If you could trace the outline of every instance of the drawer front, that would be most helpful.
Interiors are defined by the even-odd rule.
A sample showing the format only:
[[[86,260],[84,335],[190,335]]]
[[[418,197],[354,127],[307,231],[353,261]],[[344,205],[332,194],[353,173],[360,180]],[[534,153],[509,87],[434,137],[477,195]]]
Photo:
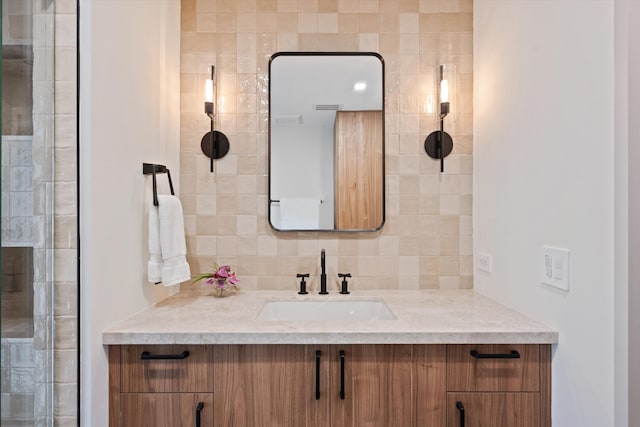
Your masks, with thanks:
[[[130,345],[121,347],[121,392],[213,392],[213,356],[212,346],[202,345]]]
[[[540,390],[540,346],[531,344],[525,345],[481,345],[447,345],[447,370],[448,376],[447,391],[508,391],[512,392]]]
[[[127,393],[122,395],[122,412],[119,427],[213,427],[213,393]]]
[[[540,406],[540,393],[447,393],[447,427],[541,427]]]

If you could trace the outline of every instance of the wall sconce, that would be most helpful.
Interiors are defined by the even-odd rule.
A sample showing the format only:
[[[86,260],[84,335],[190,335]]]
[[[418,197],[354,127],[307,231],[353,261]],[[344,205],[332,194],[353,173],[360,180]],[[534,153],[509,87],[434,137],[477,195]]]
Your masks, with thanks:
[[[225,156],[229,150],[229,141],[227,137],[224,133],[215,130],[215,114],[217,97],[216,90],[215,66],[211,65],[211,78],[206,80],[205,85],[205,94],[204,111],[210,119],[211,126],[210,131],[205,134],[201,141],[201,148],[204,154],[210,158],[210,172],[214,172],[214,159],[219,159]]]
[[[451,136],[444,131],[444,118],[450,113],[449,90],[449,83],[452,79],[449,67],[440,64],[439,71],[439,88],[440,110],[439,116],[440,120],[440,130],[430,133],[425,140],[424,147],[427,154],[432,158],[440,160],[440,172],[444,172],[444,158],[448,156],[451,152],[453,147],[453,142]]]

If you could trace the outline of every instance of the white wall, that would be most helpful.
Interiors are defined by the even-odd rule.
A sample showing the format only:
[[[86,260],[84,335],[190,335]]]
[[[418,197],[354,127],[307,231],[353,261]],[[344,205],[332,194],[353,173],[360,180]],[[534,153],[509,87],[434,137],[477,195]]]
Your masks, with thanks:
[[[628,356],[629,366],[629,411],[629,426],[636,426],[640,425],[640,365],[640,308],[640,255],[640,170],[637,166],[640,162],[640,25],[640,2],[633,0],[623,0],[628,6],[625,16],[629,34],[626,46],[628,58],[628,141],[628,153],[627,162],[629,175],[628,180],[628,193],[629,208],[628,212],[629,224],[629,244],[628,255],[629,265],[628,308],[629,320],[628,328],[629,350]],[[623,298],[621,303],[625,302]]]
[[[615,102],[615,217],[615,294],[614,371],[615,426],[637,425],[629,422],[629,370],[629,307],[630,303],[629,294],[629,178],[629,101],[630,97],[629,84],[629,62],[630,58],[629,39],[630,20],[628,0],[615,0],[614,4]]]
[[[142,175],[142,162],[163,163],[171,169],[175,187],[179,188],[179,75],[180,0],[80,0],[80,7],[80,158],[81,320],[81,422],[83,426],[106,426],[108,418],[108,376],[106,350],[101,343],[101,332],[110,325],[131,315],[167,295],[169,290],[146,283],[146,222],[147,204],[151,197],[151,178]],[[167,180],[165,175],[159,177],[160,191],[167,192]]]
[[[535,0],[475,0],[474,5],[474,253],[487,252],[493,255],[493,274],[475,271],[475,289],[558,330],[561,339],[553,354],[553,422],[555,426],[601,427],[614,425],[614,171],[613,0],[563,0],[542,2]],[[543,244],[571,249],[570,291],[566,293],[540,284],[540,251]]]
[[[323,201],[319,209],[319,229],[334,229],[334,130],[332,126],[308,125],[305,126],[288,126],[272,127],[271,155],[272,159],[270,173],[271,197],[277,200],[284,198],[316,198]],[[288,228],[281,225],[280,204],[274,202],[271,206],[271,220],[273,225],[278,228]]]

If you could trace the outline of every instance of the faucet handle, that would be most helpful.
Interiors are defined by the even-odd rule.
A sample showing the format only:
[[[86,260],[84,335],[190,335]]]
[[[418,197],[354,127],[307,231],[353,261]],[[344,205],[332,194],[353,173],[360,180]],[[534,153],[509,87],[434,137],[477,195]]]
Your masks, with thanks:
[[[296,276],[297,278],[301,278],[300,285],[300,289],[298,293],[298,294],[303,295],[309,294],[308,293],[306,289],[306,283],[305,278],[311,277],[310,276],[310,274],[306,273],[308,274],[297,274]]]
[[[353,276],[349,273],[338,273],[338,278],[342,278],[340,295],[341,294],[351,294],[348,290],[348,285],[347,278],[351,278]]]

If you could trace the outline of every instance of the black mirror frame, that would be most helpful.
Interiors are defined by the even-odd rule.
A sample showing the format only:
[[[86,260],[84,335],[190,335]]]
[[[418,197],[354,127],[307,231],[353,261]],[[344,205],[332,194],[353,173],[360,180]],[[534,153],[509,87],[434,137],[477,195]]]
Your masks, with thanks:
[[[268,185],[267,214],[269,226],[275,231],[280,232],[316,232],[343,233],[366,232],[376,232],[382,229],[386,221],[386,172],[385,159],[386,155],[385,144],[386,137],[385,132],[385,108],[386,104],[385,79],[385,63],[383,58],[378,52],[323,52],[302,51],[298,52],[278,52],[273,54],[269,59],[268,72],[268,103],[269,107],[268,118]],[[372,56],[378,58],[381,64],[382,78],[382,113],[383,117],[382,124],[382,217],[381,224],[377,227],[373,229],[280,229],[275,227],[271,220],[271,204],[278,201],[271,198],[271,190],[271,84],[271,67],[273,60],[280,56]]]

